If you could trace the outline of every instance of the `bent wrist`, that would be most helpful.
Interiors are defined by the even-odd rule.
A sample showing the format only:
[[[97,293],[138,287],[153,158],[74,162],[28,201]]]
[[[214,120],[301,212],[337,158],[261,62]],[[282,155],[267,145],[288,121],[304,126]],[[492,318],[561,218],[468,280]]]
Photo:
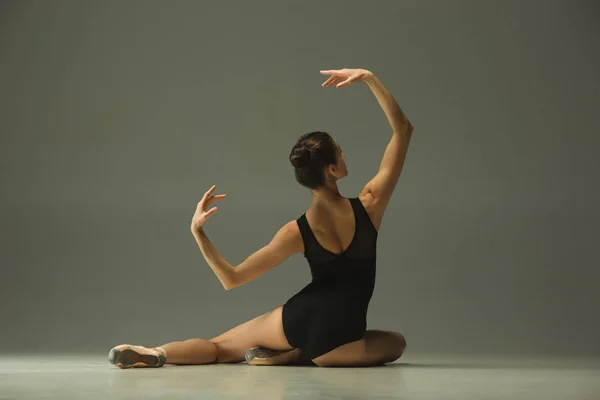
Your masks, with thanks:
[[[376,77],[373,72],[372,72],[368,70],[363,70],[364,75],[363,76],[362,80],[368,83],[376,80]]]

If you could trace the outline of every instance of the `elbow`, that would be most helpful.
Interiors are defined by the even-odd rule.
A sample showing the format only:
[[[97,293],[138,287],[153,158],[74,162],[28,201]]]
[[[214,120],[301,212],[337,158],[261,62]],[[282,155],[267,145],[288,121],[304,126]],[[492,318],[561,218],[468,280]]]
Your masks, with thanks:
[[[239,283],[237,278],[237,274],[233,271],[230,276],[226,279],[223,279],[221,282],[225,290],[228,291],[233,289],[239,286]]]
[[[221,282],[225,290],[228,291],[234,289],[236,287],[233,283],[225,281]]]
[[[396,133],[396,132],[405,137],[410,137],[413,131],[414,127],[410,121],[406,120],[406,123],[402,124],[402,126],[394,132]]]

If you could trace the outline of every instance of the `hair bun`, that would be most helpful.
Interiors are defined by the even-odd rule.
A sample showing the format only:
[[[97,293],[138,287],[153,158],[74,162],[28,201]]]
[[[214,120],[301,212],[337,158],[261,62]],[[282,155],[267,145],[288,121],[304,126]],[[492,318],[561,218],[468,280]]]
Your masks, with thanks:
[[[302,144],[297,147],[290,158],[290,160],[295,168],[300,168],[308,164],[308,162],[310,159],[310,149],[306,145]]]

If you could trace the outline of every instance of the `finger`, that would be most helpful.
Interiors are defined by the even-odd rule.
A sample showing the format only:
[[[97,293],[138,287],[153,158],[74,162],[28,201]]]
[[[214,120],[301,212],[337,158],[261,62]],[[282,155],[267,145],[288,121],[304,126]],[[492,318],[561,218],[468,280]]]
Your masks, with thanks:
[[[356,80],[352,78],[348,78],[342,82],[337,84],[336,87],[339,88],[346,86],[355,81]]]
[[[225,197],[227,195],[225,194],[221,194],[217,195],[213,195],[209,197],[207,201],[211,201],[213,199],[221,199]]]
[[[329,86],[335,79],[336,78],[332,76],[330,77],[324,82],[323,82],[322,86],[325,87]]]
[[[218,209],[218,207],[214,207],[212,208],[208,211],[207,211],[205,215],[208,216],[210,216],[216,213]]]
[[[340,70],[321,70],[320,73],[326,75],[336,74],[340,73]]]
[[[327,81],[324,81],[322,85],[324,86],[328,84],[328,83],[334,78],[330,76],[330,77],[325,80]]]
[[[332,80],[329,82],[327,86],[330,86],[339,82],[343,81],[345,78],[341,76],[334,76]]]
[[[211,204],[215,201],[224,199],[226,196],[226,194],[222,194],[220,195],[215,195],[210,197],[207,201],[205,206],[209,206]]]
[[[338,83],[339,82],[343,81],[345,79],[342,77],[337,76],[335,77],[327,84],[328,87]]]
[[[202,203],[206,202],[207,197],[209,196],[212,191],[214,191],[216,184],[215,184],[207,191],[205,193],[202,198],[201,197],[200,203]]]
[[[202,198],[203,199],[204,199],[209,196],[212,191],[213,191],[216,186],[217,185],[214,185],[206,191]]]

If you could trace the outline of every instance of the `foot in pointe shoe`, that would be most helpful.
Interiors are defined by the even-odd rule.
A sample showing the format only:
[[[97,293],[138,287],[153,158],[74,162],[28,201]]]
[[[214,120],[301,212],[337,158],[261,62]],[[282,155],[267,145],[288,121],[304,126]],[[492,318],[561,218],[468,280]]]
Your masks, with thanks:
[[[157,348],[148,348],[140,346],[124,344],[115,347],[110,350],[108,358],[111,364],[123,369],[128,368],[153,367],[162,367],[166,362],[166,354],[165,350],[159,347]]]
[[[245,354],[245,358],[248,364],[253,365],[286,365],[291,364],[298,352],[298,349],[284,350],[275,350],[260,346],[258,347],[253,347],[248,349]]]

